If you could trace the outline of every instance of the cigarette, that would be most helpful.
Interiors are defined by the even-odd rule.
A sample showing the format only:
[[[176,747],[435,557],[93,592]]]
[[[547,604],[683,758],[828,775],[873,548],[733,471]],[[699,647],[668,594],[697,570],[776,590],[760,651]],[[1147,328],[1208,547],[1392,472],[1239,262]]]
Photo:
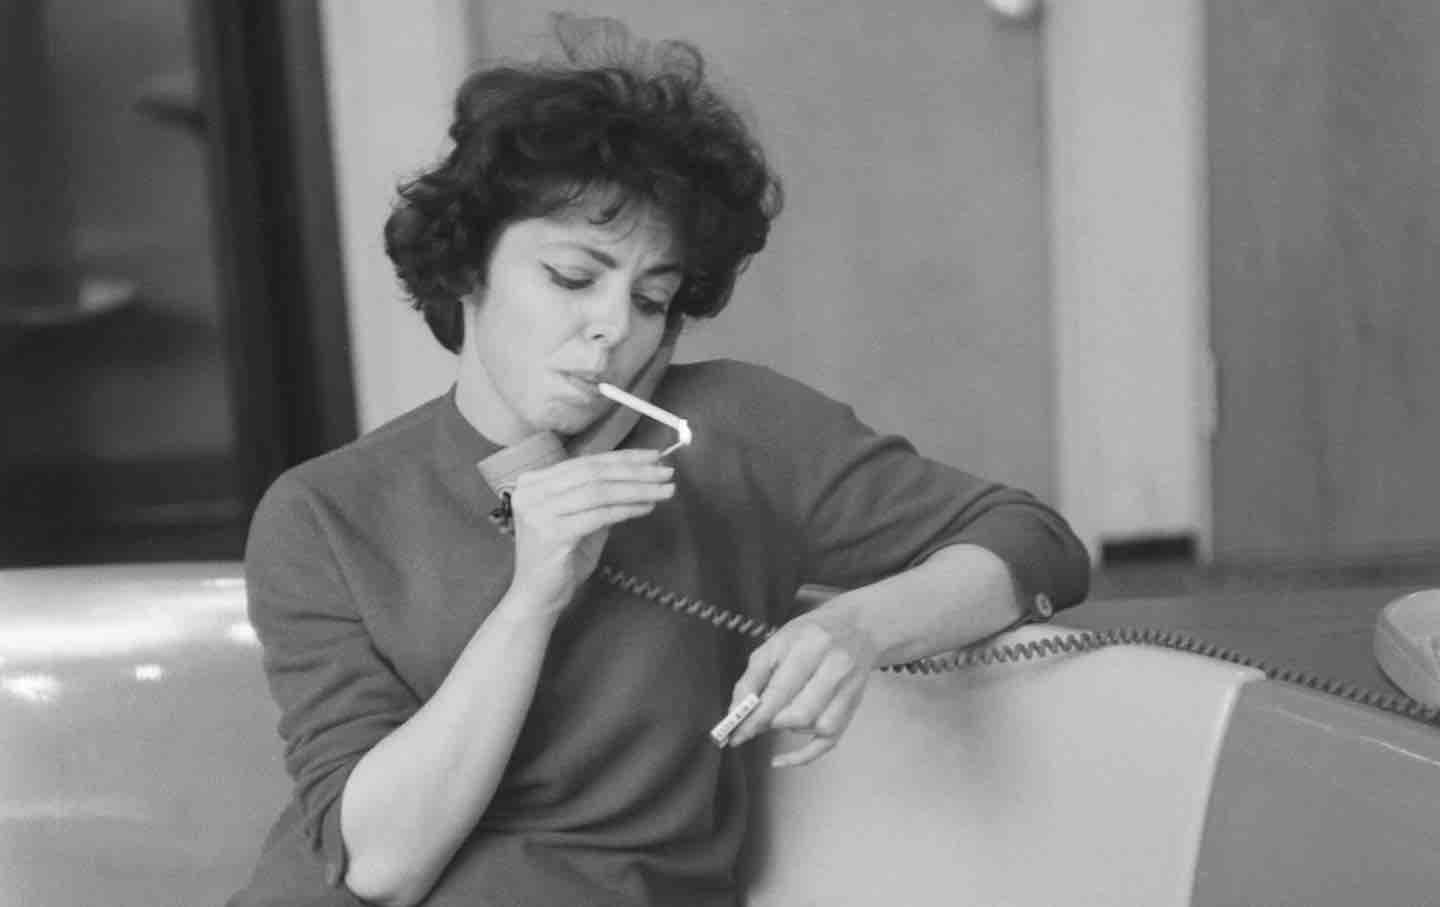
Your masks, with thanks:
[[[760,699],[756,694],[750,693],[710,731],[710,737],[716,746],[723,746],[727,743],[730,736],[742,721],[759,705]]]
[[[665,456],[677,449],[692,443],[693,436],[687,421],[623,390],[608,383],[600,382],[597,386],[600,393],[609,398],[673,429],[678,434],[678,441],[661,452],[661,456]]]

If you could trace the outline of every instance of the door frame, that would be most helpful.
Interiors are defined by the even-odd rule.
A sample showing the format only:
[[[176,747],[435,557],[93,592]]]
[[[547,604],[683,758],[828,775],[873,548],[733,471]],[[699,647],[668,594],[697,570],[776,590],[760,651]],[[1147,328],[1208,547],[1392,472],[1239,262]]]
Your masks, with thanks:
[[[237,446],[242,458],[242,488],[251,508],[274,478],[288,467],[355,438],[357,422],[327,91],[325,57],[318,0],[261,0],[237,4],[222,0],[193,0],[192,9],[210,161],[211,192],[218,212],[215,240],[235,399]]]
[[[1098,561],[1108,543],[1188,536],[1200,561],[1212,556],[1211,438],[1215,417],[1213,358],[1210,352],[1203,0],[1114,0],[1104,4],[1050,4],[1045,19],[1045,120],[1050,188],[1054,344],[1056,349],[1058,504]]]

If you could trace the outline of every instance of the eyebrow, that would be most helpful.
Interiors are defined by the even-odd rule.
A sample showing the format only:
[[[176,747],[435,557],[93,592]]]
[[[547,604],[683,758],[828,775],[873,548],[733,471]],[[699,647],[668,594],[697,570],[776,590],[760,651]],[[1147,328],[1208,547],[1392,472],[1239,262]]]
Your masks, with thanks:
[[[598,263],[610,269],[618,269],[619,263],[614,257],[599,249],[578,242],[561,240],[547,244],[553,246],[562,246],[580,251],[593,259]],[[643,276],[683,275],[683,270],[679,262],[661,264],[648,269]]]

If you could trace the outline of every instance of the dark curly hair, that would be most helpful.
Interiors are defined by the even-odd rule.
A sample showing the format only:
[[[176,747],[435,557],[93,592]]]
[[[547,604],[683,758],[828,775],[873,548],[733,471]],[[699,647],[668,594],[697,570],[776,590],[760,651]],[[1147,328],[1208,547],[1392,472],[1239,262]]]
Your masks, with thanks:
[[[683,251],[684,276],[670,311],[689,318],[712,317],[726,306],[739,273],[766,242],[770,225],[782,206],[781,186],[737,112],[705,82],[702,55],[688,42],[639,42],[616,20],[555,16],[552,21],[563,55],[559,61],[497,67],[472,73],[458,91],[449,135],[454,147],[439,164],[403,185],[385,228],[385,248],[415,308],[421,311],[437,341],[454,353],[462,346],[464,328],[461,297],[476,288],[502,229],[518,220],[552,215],[585,202],[603,202],[602,224],[629,210],[653,209],[671,229]]]

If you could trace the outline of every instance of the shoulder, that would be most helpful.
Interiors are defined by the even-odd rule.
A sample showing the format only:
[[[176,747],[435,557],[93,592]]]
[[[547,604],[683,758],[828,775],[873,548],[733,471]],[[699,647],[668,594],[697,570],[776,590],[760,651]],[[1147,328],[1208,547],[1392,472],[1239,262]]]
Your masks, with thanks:
[[[674,365],[668,370],[658,396],[661,404],[693,419],[704,419],[712,424],[756,427],[767,426],[801,425],[811,420],[849,416],[850,408],[802,382],[765,366],[729,359],[717,359]]]
[[[292,511],[298,506],[337,503],[365,498],[373,501],[387,489],[405,481],[407,476],[423,469],[434,459],[436,422],[442,399],[437,398],[407,412],[342,446],[289,468],[272,483],[261,501],[260,513],[278,508]]]
[[[813,394],[817,392],[801,382],[766,366],[734,359],[710,359],[670,365],[667,371],[662,387],[665,392],[678,395],[709,394],[718,389],[739,393],[796,392]]]

